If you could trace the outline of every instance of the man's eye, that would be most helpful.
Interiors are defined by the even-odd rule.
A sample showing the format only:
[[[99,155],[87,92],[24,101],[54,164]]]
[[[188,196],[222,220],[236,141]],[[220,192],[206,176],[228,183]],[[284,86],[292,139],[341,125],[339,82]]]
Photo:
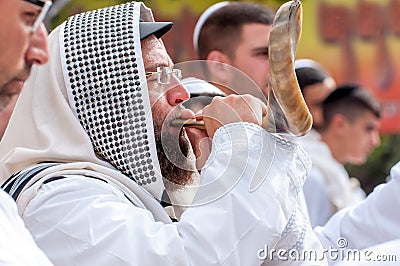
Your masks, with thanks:
[[[33,26],[38,15],[38,14],[39,13],[31,11],[33,12],[25,12],[23,16],[24,18],[25,23],[29,26]]]
[[[256,56],[267,57],[269,56],[268,51],[260,51],[262,52],[258,52],[257,51]]]

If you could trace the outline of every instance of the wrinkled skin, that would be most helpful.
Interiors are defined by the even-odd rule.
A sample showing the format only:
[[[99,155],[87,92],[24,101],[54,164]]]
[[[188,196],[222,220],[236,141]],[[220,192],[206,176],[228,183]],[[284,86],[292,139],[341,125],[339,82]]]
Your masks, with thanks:
[[[179,136],[180,149],[173,149],[180,154],[182,151],[186,158],[189,153],[193,153],[199,156],[208,157],[208,154],[204,154],[205,149],[201,151],[199,148],[201,141],[208,136],[212,138],[216,130],[225,124],[244,121],[261,125],[263,116],[267,114],[267,107],[261,100],[249,95],[233,95],[226,97],[218,97],[214,98],[210,105],[203,109],[203,113],[197,117],[203,118],[206,126],[206,130],[201,130],[194,128],[188,128],[178,134],[174,134],[175,128],[170,127],[168,123],[163,123],[167,119],[173,119],[174,117],[191,118],[195,116],[192,111],[184,109],[181,104],[189,98],[189,94],[185,87],[176,79],[168,85],[161,85],[154,81],[148,81],[149,93],[155,131],[156,139],[160,139],[161,132],[166,131],[173,136]],[[145,69],[146,73],[156,71],[157,66],[173,66],[172,61],[168,55],[162,42],[154,36],[151,36],[142,41],[142,51]],[[189,183],[194,172],[181,169],[187,167],[183,165],[172,166],[168,159],[161,150],[162,148],[158,147],[159,151],[159,159],[163,176],[174,183],[183,185]],[[169,144],[162,143],[158,143],[158,146],[167,146]],[[178,162],[185,165],[190,162]],[[193,151],[187,146],[191,144]],[[167,147],[168,151],[174,150]]]

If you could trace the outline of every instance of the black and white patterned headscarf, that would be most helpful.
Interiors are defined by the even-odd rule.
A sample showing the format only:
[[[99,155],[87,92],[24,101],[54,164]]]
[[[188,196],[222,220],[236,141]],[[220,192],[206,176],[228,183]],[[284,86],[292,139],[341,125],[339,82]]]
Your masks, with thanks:
[[[63,66],[68,78],[65,82],[67,86],[71,105],[77,117],[89,136],[97,153],[117,168],[129,176],[133,177],[138,184],[150,186],[158,180],[154,166],[157,159],[151,155],[156,155],[155,145],[150,145],[154,138],[147,90],[147,86],[141,52],[138,17],[139,18],[140,6],[139,2],[126,4],[76,15],[67,20],[62,36],[62,57],[65,61]]]
[[[139,28],[139,19],[146,21],[154,21],[151,11],[140,2],[132,2],[126,4],[114,6],[80,14],[71,17],[51,33],[49,40],[52,56],[50,62],[39,69],[34,70],[17,106],[14,119],[19,121],[11,124],[24,125],[23,129],[11,127],[4,138],[4,148],[0,152],[1,157],[7,156],[1,163],[3,176],[8,176],[36,163],[46,161],[69,162],[82,161],[117,169],[143,187],[157,199],[161,199],[164,188],[157,156],[150,104],[141,50]]]

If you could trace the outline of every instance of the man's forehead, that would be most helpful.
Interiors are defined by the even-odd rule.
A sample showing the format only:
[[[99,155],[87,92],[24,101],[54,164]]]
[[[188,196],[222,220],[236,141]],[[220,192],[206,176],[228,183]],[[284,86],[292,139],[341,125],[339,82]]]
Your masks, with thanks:
[[[169,66],[173,65],[172,61],[165,48],[164,43],[153,35],[141,41],[143,62],[146,71],[154,71],[160,66]]]
[[[248,47],[248,49],[255,50],[255,49],[262,50],[268,50],[268,47],[270,26],[258,23],[250,23],[252,24],[247,24],[243,25],[241,32],[241,36],[240,40],[239,45],[242,46]]]
[[[259,23],[246,23],[241,26],[241,29],[242,35],[249,35],[253,34],[257,32],[262,32],[266,34],[259,36],[253,36],[254,38],[259,37],[269,37],[269,33],[272,27],[272,25],[270,25]]]

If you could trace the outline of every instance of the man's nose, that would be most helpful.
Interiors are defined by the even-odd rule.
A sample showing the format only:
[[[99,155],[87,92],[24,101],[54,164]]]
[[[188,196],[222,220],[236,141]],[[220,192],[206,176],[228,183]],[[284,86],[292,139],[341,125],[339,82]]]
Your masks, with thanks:
[[[373,134],[372,137],[372,142],[374,146],[375,147],[379,146],[381,142],[380,138],[380,134],[377,132]]]
[[[174,87],[173,87],[169,90],[168,91],[167,99],[169,103],[171,106],[175,106],[180,104],[185,101],[189,99],[190,95],[186,88],[180,83],[176,83]]]
[[[26,54],[26,61],[31,64],[45,64],[49,59],[48,40],[48,36],[47,31],[43,23],[42,24],[36,32],[33,32],[31,38],[27,53]]]

